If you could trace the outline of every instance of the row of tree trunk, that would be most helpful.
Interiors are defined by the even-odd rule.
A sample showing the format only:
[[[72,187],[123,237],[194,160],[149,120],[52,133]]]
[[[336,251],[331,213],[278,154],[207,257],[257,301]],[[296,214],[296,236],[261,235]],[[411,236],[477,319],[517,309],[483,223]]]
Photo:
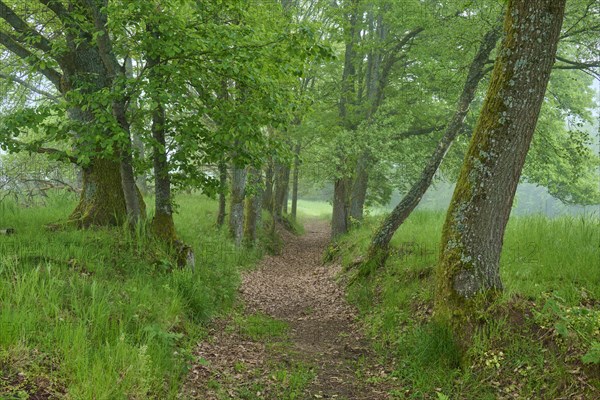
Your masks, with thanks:
[[[217,216],[217,226],[223,226],[227,222],[229,234],[238,246],[243,244],[249,247],[253,246],[257,240],[257,230],[260,225],[262,212],[264,210],[272,214],[274,223],[280,222],[288,213],[289,192],[291,182],[291,211],[290,216],[294,221],[297,216],[298,188],[299,188],[301,143],[297,143],[294,147],[294,155],[293,162],[289,163],[277,161],[270,159],[266,166],[260,169],[251,166],[247,167],[232,165],[229,169],[226,162],[222,161],[218,166],[219,178],[219,208]],[[227,212],[227,199],[229,193],[229,212]]]

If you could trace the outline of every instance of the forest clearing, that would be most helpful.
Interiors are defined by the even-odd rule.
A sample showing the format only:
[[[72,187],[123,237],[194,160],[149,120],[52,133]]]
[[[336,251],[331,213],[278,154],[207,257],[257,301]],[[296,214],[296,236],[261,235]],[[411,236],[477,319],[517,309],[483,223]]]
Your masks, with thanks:
[[[393,399],[600,399],[600,3],[596,0],[234,0],[0,0],[0,400],[188,399],[192,400]]]

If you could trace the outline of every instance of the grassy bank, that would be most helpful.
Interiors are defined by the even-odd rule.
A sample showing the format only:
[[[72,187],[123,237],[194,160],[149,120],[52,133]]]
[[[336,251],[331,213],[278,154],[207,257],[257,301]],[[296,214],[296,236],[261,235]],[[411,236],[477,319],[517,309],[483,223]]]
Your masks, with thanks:
[[[437,259],[444,213],[420,211],[413,214],[396,235],[392,243],[394,250],[385,268],[369,279],[358,280],[350,289],[350,298],[360,308],[367,328],[382,355],[388,354],[395,364],[393,377],[400,380],[407,389],[396,395],[400,398],[455,398],[484,399],[507,398],[597,398],[600,394],[600,306],[600,222],[596,216],[589,219],[568,217],[551,219],[540,216],[511,218],[506,235],[501,264],[502,277],[506,290],[493,316],[489,317],[489,330],[479,333],[468,357],[469,365],[458,368],[459,355],[450,335],[443,327],[437,326],[431,321],[434,280],[433,270]],[[368,219],[364,225],[347,236],[342,243],[342,261],[347,265],[365,252],[378,220]]]
[[[228,309],[233,304],[238,283],[240,266],[252,264],[259,255],[236,250],[224,234],[215,229],[216,203],[198,196],[181,197],[176,223],[181,238],[195,249],[196,271],[176,269],[164,247],[120,229],[95,229],[84,231],[69,229],[50,231],[44,229],[44,225],[64,220],[75,205],[71,197],[53,197],[47,207],[23,209],[4,201],[0,209],[0,226],[16,228],[16,235],[0,236],[0,385],[0,398],[19,399],[31,395],[60,397],[66,394],[73,399],[164,399],[175,398],[182,382],[194,343],[202,337],[202,325],[214,315]]]

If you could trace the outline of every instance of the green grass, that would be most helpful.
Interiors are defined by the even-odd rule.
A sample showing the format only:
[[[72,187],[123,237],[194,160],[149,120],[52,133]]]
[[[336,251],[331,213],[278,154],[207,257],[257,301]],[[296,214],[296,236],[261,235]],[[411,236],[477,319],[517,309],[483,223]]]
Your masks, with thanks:
[[[313,201],[298,199],[297,209],[299,217],[304,218],[309,218],[326,219],[330,217],[332,211],[332,207],[330,203],[323,201]]]
[[[176,269],[166,248],[141,236],[137,240],[124,228],[82,230],[68,229],[50,232],[42,228],[46,224],[64,220],[75,204],[71,197],[54,196],[46,207],[24,209],[5,202],[0,208],[0,226],[17,228],[17,235],[0,236],[0,374],[0,398],[18,398],[26,393],[47,393],[60,397],[65,393],[72,399],[163,399],[176,398],[190,358],[192,347],[202,335],[204,323],[213,316],[230,308],[234,304],[240,266],[252,264],[258,257],[258,253],[237,251],[224,233],[215,230],[216,204],[200,196],[182,196],[176,222],[180,236],[195,249],[196,271]]]
[[[385,268],[373,277],[356,281],[350,290],[349,297],[359,308],[378,351],[396,360],[395,376],[410,390],[397,396],[401,398],[437,398],[438,391],[452,398],[494,399],[500,396],[515,396],[519,398],[551,398],[580,395],[593,397],[600,392],[600,375],[597,371],[598,365],[584,364],[581,357],[587,354],[589,362],[596,357],[593,349],[600,341],[600,220],[596,217],[565,217],[549,219],[542,216],[512,217],[507,229],[501,263],[501,274],[506,290],[498,305],[497,316],[490,318],[487,331],[479,334],[468,356],[469,366],[458,368],[461,357],[450,333],[431,319],[434,285],[434,268],[438,257],[442,223],[445,216],[442,212],[416,211],[397,232],[392,242],[394,250]],[[370,237],[380,221],[372,217],[343,239],[342,262],[347,265],[366,252]],[[589,386],[577,384],[582,375]]]

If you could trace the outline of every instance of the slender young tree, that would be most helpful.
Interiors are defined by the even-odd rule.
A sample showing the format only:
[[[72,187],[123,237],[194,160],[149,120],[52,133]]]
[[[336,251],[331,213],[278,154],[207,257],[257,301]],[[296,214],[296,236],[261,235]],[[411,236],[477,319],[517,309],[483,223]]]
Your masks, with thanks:
[[[488,92],[457,183],[442,233],[441,254],[436,273],[437,281],[435,310],[438,320],[450,324],[462,346],[468,346],[472,335],[482,321],[480,317],[496,296],[503,289],[499,271],[499,263],[505,229],[525,159],[533,136],[555,57],[564,14],[566,0],[510,0],[505,17],[504,38],[494,68]]]

